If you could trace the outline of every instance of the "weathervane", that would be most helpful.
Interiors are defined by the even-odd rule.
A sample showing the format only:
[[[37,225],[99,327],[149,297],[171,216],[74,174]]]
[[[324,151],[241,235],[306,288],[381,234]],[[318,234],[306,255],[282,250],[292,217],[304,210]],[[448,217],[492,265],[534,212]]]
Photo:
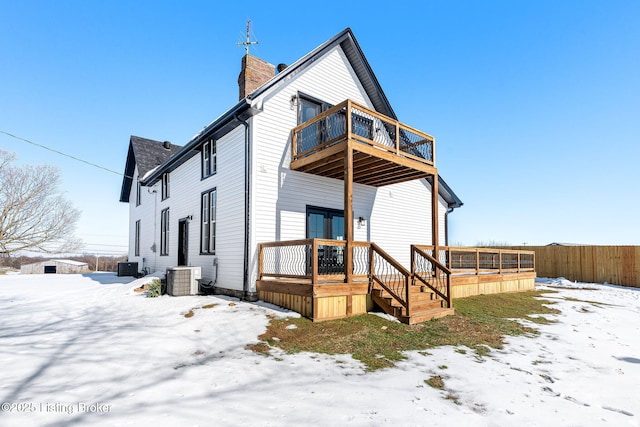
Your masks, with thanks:
[[[240,46],[244,46],[245,51],[248,56],[249,53],[249,49],[250,45],[255,45],[259,44],[259,40],[253,41],[251,41],[251,20],[247,19],[246,28],[246,36],[245,41],[238,42],[237,45]]]

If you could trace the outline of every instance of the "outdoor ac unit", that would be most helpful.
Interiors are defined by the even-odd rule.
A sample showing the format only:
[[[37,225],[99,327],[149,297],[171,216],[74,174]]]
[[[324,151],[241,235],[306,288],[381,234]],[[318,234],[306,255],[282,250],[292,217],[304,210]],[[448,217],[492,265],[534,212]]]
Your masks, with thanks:
[[[198,280],[202,278],[201,271],[201,267],[172,267],[168,268],[166,274],[167,294],[174,296],[196,295],[198,292]]]

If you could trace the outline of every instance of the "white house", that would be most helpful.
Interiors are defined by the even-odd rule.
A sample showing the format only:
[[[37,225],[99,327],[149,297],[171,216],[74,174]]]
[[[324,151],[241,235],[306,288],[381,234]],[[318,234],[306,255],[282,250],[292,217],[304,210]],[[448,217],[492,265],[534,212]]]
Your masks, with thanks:
[[[347,28],[294,63],[276,67],[250,55],[243,57],[239,81],[240,101],[212,122],[183,146],[131,136],[120,201],[130,204],[129,262],[139,262],[139,268],[154,271],[176,266],[200,266],[204,283],[214,287],[216,292],[256,300],[261,282],[270,274],[283,277],[317,279],[319,274],[342,275],[338,282],[355,283],[370,261],[369,255],[356,254],[360,247],[369,252],[370,242],[407,270],[412,268],[411,244],[430,246],[447,244],[447,215],[462,202],[438,175],[435,165],[435,142],[431,136],[399,122],[351,30]],[[283,250],[289,240],[292,247],[303,245],[302,252]],[[356,258],[364,256],[366,266],[358,266]],[[285,267],[284,257],[298,258]],[[435,180],[437,197],[431,192]],[[344,301],[351,305],[351,293]]]

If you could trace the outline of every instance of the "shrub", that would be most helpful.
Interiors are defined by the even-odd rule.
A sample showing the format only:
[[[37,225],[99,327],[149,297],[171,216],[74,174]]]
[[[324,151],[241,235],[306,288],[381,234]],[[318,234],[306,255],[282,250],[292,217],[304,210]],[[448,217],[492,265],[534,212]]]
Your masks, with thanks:
[[[153,298],[158,297],[162,295],[162,285],[160,279],[155,278],[149,283],[147,291],[147,297]]]

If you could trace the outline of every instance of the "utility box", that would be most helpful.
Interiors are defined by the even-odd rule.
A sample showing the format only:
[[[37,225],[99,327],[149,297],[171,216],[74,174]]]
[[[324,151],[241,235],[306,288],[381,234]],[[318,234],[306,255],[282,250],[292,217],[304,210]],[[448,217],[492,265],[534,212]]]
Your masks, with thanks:
[[[168,268],[166,273],[167,295],[175,296],[198,295],[199,281],[202,277],[201,272],[201,267],[174,267]]]
[[[138,262],[120,262],[119,261],[118,266],[117,276],[130,276],[134,277],[138,275]]]

